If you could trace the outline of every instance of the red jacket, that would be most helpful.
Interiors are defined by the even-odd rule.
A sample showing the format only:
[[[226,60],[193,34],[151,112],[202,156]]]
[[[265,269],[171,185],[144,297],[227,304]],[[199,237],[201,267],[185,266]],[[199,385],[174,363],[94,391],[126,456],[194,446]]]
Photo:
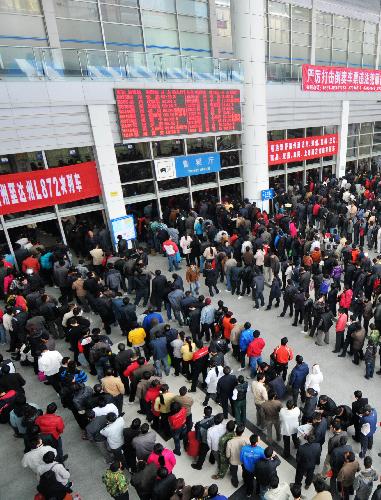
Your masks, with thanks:
[[[344,308],[345,309],[349,309],[351,304],[353,295],[353,291],[350,289],[347,290],[342,292],[341,296],[340,297],[340,301],[339,303],[340,307]]]
[[[33,272],[37,274],[40,269],[40,265],[38,261],[35,257],[31,256],[28,256],[22,263],[22,271],[25,273],[28,268],[34,269],[33,270]]]
[[[126,378],[127,377],[131,378],[133,372],[140,366],[138,362],[137,361],[133,361],[124,371],[123,374]]]
[[[280,345],[274,349],[274,355],[275,361],[282,364],[286,364],[287,363],[293,359],[293,352],[291,348],[286,345]]]
[[[187,413],[185,407],[182,407],[177,413],[173,415],[168,417],[168,421],[171,428],[171,429],[176,430],[180,429],[185,425]]]
[[[252,357],[260,357],[265,346],[265,342],[262,338],[258,337],[260,338],[256,338],[252,341],[250,343],[247,350],[247,356]]]
[[[60,416],[53,414],[44,414],[36,418],[35,423],[39,427],[42,434],[48,434],[52,435],[54,439],[58,440],[58,439],[63,432],[65,427],[63,420]]]

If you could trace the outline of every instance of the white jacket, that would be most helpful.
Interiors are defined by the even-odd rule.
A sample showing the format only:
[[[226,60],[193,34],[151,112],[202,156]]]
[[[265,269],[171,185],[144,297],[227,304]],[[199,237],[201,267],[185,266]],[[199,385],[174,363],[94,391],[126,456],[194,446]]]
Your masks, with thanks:
[[[214,451],[218,451],[218,447],[220,438],[226,433],[226,423],[224,420],[222,423],[213,426],[207,430],[207,443],[210,449]]]
[[[291,410],[286,408],[282,408],[279,415],[281,428],[281,434],[285,436],[291,436],[296,433],[299,425],[300,410],[297,406]]]
[[[45,446],[43,445],[26,453],[25,453],[23,458],[21,462],[22,467],[26,468],[28,467],[37,474],[39,466],[44,465],[43,457],[46,453],[52,451],[56,455],[57,451],[50,446]]]
[[[207,392],[210,394],[215,394],[217,391],[217,385],[218,381],[223,375],[223,368],[222,366],[218,366],[216,367],[212,367],[209,371],[208,373],[205,381],[207,385]],[[217,371],[216,373],[216,369],[217,367]]]
[[[318,364],[314,364],[311,369],[311,373],[308,374],[306,378],[305,389],[312,388],[319,394],[320,392],[320,385],[323,381],[323,375]]]
[[[123,433],[124,425],[124,421],[122,417],[118,417],[115,421],[109,424],[103,429],[99,432],[107,438],[107,443],[110,449],[113,450],[120,448],[124,443],[124,437]]]
[[[182,236],[180,240],[180,245],[182,249],[184,255],[192,253],[191,252],[190,243],[192,242],[192,238],[188,235],[186,236]]]
[[[55,350],[56,351],[44,351],[38,360],[38,367],[39,371],[43,372],[47,376],[51,376],[57,374],[59,371],[63,357],[59,352]]]

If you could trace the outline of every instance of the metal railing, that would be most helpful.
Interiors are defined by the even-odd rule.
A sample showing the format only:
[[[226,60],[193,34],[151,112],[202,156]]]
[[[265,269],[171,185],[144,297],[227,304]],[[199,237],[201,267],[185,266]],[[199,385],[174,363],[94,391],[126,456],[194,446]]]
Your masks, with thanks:
[[[99,80],[140,79],[150,79],[160,81],[200,81],[213,83],[234,82],[239,83],[243,82],[243,77],[241,61],[234,59],[165,54],[161,53],[148,53],[124,51],[115,51],[91,49],[55,49],[43,47],[9,46],[0,46],[0,79],[10,79],[27,78],[31,80],[39,79],[58,80],[72,78]]]

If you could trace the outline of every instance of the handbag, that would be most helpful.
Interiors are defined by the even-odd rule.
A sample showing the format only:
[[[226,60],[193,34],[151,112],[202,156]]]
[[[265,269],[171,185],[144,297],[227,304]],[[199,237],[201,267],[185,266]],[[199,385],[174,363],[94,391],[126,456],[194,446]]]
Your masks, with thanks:
[[[38,378],[40,382],[43,382],[47,380],[47,379],[44,372],[40,371],[38,373]]]

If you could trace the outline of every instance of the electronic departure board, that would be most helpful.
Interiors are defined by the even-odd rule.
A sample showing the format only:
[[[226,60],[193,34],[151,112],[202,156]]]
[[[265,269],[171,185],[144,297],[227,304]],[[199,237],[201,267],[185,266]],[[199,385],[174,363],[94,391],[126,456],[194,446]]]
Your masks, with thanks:
[[[173,135],[206,133],[241,130],[241,119],[240,90],[184,89],[116,89],[115,93],[117,106],[119,115],[120,127],[123,140],[144,137],[160,137]]]

